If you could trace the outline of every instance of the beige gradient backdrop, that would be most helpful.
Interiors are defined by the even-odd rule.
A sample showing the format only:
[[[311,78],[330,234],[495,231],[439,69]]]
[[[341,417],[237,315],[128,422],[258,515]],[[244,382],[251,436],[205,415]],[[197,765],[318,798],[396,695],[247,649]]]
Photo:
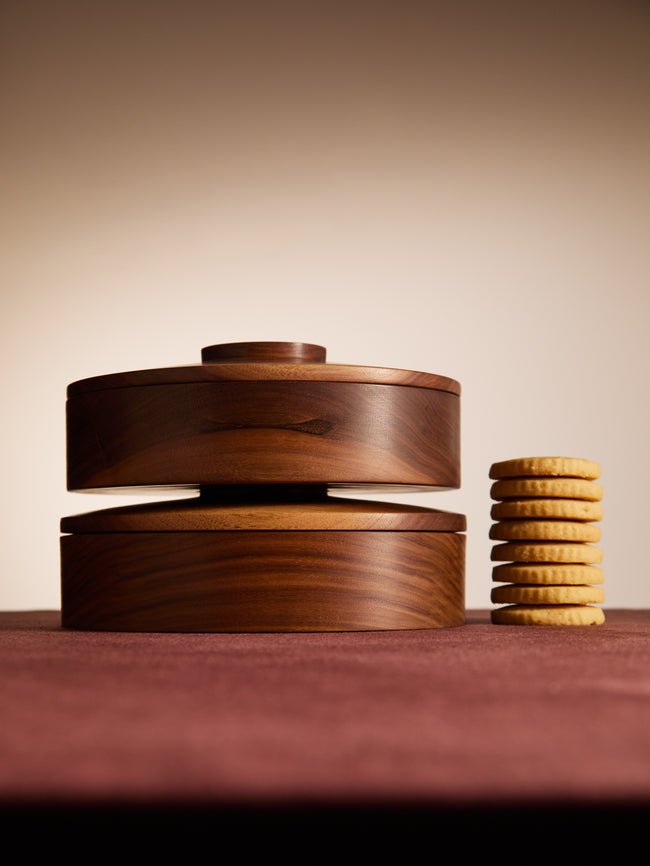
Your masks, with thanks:
[[[605,493],[602,543],[608,607],[649,607],[648,524],[650,418],[648,408],[650,10],[636,0],[449,2],[84,2],[3,0],[0,4],[2,91],[2,257],[1,356],[2,398],[1,609],[59,608],[58,521],[63,515],[116,504],[116,499],[66,493],[64,407],[67,383],[99,373],[198,362],[204,344],[251,339],[300,340],[324,344],[332,362],[420,369],[456,377],[463,385],[463,487],[457,492],[401,496],[405,500],[468,514],[467,606],[490,607],[489,466],[495,460],[531,454],[567,454],[601,461]]]

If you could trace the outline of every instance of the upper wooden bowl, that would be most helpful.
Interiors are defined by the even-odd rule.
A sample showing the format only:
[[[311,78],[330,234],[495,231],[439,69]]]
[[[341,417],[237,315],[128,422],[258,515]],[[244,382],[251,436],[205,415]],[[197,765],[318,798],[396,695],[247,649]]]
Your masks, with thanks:
[[[238,485],[316,485],[327,488],[377,488],[452,489],[460,487],[460,384],[449,377],[405,370],[326,363],[325,348],[303,343],[228,343],[202,349],[202,364],[110,374],[77,381],[68,386],[67,413],[67,489],[95,491],[129,488],[197,488]]]

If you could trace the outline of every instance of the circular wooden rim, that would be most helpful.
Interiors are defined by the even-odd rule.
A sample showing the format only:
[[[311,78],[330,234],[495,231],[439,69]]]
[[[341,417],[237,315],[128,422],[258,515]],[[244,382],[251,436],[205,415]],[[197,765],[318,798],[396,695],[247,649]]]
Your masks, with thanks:
[[[68,487],[69,492],[84,494],[113,496],[111,495],[166,496],[173,497],[186,492],[190,494],[198,493],[205,487],[201,482],[194,483],[128,484],[118,486],[86,487]],[[332,491],[344,491],[357,494],[369,493],[374,494],[382,494],[437,493],[455,491],[459,487],[428,484],[359,481],[357,482],[325,482],[313,484],[318,487],[324,487]],[[276,487],[275,483],[268,486]]]
[[[159,369],[148,369],[108,374],[81,379],[68,385],[67,396],[71,397],[93,391],[147,385],[160,385],[214,382],[310,381],[317,382],[342,382],[419,387],[443,391],[459,396],[461,392],[460,382],[442,375],[391,368],[331,364],[327,363],[243,363],[209,363],[198,365],[188,365]]]
[[[255,502],[215,503],[196,497],[191,499],[123,506],[64,517],[61,521],[61,531],[65,533],[209,531],[397,531],[462,532],[466,530],[466,516],[457,513],[405,504],[329,498],[321,501],[265,503],[261,501]]]

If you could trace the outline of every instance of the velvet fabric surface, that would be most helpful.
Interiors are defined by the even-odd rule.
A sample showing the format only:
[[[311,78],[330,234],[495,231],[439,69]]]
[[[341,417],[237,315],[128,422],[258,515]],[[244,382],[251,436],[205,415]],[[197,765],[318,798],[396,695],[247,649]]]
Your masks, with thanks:
[[[607,609],[605,625],[585,627],[492,626],[488,611],[468,611],[466,624],[458,628],[392,632],[281,634],[133,634],[62,630],[57,611],[0,613],[0,670],[2,689],[0,804],[5,814],[47,809],[183,810],[192,814],[259,814],[311,807],[315,810],[393,809],[404,814],[477,814],[524,808],[643,810],[650,805],[650,611]]]

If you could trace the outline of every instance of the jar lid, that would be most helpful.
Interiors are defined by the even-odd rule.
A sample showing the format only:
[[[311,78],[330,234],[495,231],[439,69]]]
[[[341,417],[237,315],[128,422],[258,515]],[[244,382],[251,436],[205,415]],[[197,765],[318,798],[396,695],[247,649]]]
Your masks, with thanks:
[[[234,498],[229,501],[216,501],[200,497],[182,500],[130,505],[64,517],[61,522],[61,532],[69,533],[208,531],[400,531],[461,532],[466,530],[466,516],[461,514],[411,505],[340,498],[326,496],[306,500],[290,499],[271,502],[264,498]]]
[[[297,342],[261,342],[220,343],[201,350],[202,364],[106,374],[83,379],[70,384],[67,390],[68,398],[92,391],[147,385],[199,383],[206,382],[296,381],[305,382],[352,382],[373,384],[403,385],[445,391],[460,397],[460,384],[454,379],[437,374],[383,367],[333,364],[326,361],[326,348],[314,344]]]

